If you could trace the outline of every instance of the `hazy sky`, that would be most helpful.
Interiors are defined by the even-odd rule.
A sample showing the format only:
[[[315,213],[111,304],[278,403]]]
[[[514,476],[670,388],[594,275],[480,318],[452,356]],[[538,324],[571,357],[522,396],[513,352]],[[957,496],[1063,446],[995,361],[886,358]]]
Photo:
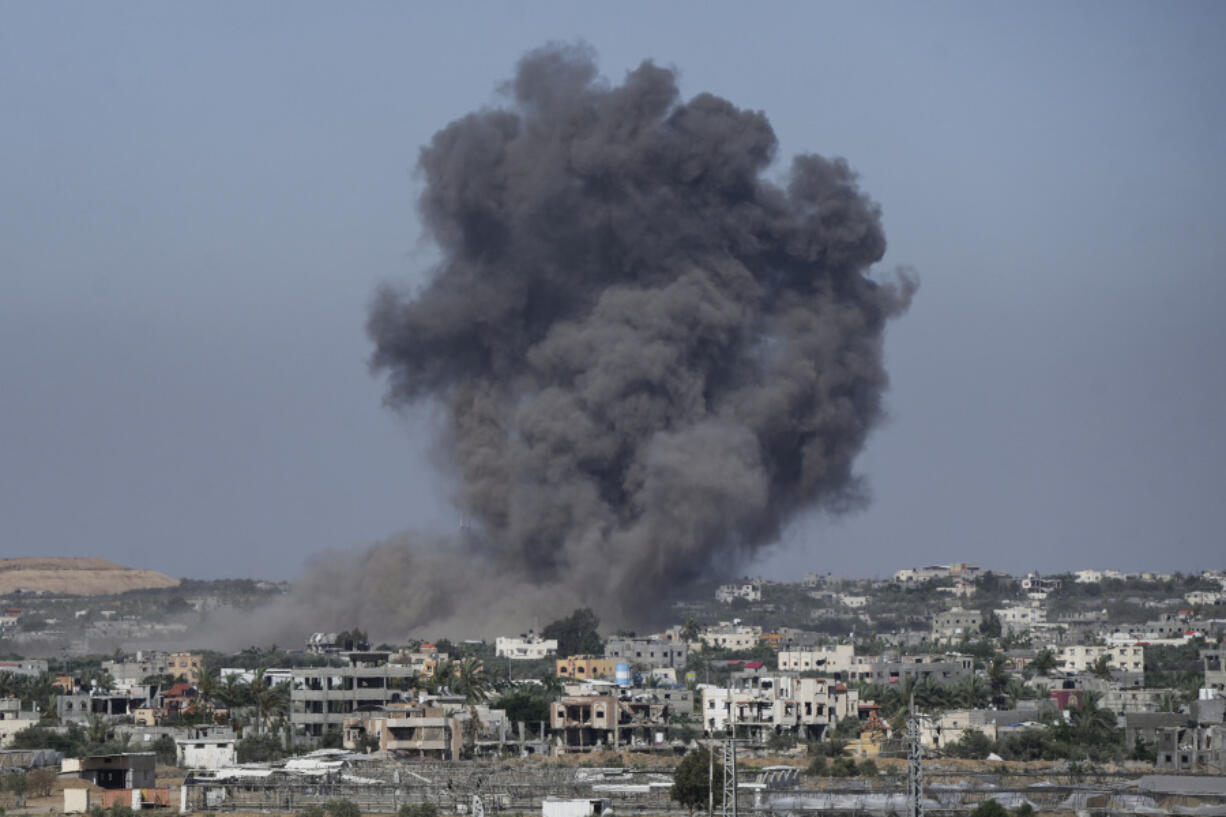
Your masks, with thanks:
[[[101,556],[178,575],[294,577],[310,552],[365,544],[408,528],[455,529],[445,474],[431,461],[432,417],[393,415],[381,406],[383,385],[366,372],[365,312],[378,282],[419,280],[433,257],[416,224],[416,152],[440,126],[496,98],[520,55],[551,40],[590,42],[611,79],[648,59],[679,68],[686,96],[707,90],[768,115],[781,141],[780,159],[802,150],[846,157],[882,206],[890,246],[883,267],[914,266],[923,284],[910,311],[888,329],[891,423],[876,434],[860,461],[875,501],[854,517],[804,520],[755,572],[784,577],[808,570],[870,576],[921,563],[965,560],[1015,572],[1103,566],[1171,570],[1226,566],[1226,216],[1226,3],[1191,3],[735,3],[0,3],[0,555]]]

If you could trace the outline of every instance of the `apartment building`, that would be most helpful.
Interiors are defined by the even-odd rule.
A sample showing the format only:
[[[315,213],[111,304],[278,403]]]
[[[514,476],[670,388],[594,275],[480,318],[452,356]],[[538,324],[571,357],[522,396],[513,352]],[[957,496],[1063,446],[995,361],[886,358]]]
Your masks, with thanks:
[[[612,637],[606,641],[604,650],[605,658],[627,662],[632,666],[641,665],[649,669],[659,669],[663,668],[684,669],[688,659],[688,645],[683,641],[667,641],[655,638],[626,638]]]
[[[611,681],[614,677],[617,660],[608,658],[592,656],[571,656],[566,659],[556,659],[556,675],[561,678],[580,680],[605,679]]]
[[[330,727],[343,728],[346,718],[357,712],[378,710],[390,704],[412,700],[412,680],[416,671],[411,667],[386,663],[389,654],[385,652],[348,653],[350,663],[343,667],[305,668],[293,670],[290,691],[291,704],[290,721],[295,740],[316,743]]]
[[[161,676],[170,674],[170,658],[166,653],[157,651],[139,651],[132,657],[126,657],[119,661],[109,660],[102,662],[102,670],[111,676],[115,683],[115,689],[130,691],[141,685],[144,680],[152,676]]]
[[[777,655],[777,666],[780,671],[826,673],[830,677],[846,678],[851,668],[851,664],[854,657],[854,644],[838,644],[802,650],[781,650]]]
[[[1063,670],[1070,672],[1088,672],[1103,655],[1108,658],[1110,669],[1131,673],[1144,673],[1144,647],[1139,645],[1070,645],[1058,647],[1052,644],[1051,648]]]
[[[722,585],[716,590],[715,597],[716,601],[722,603],[730,603],[736,599],[740,599],[750,602],[756,602],[761,601],[761,585],[757,582],[741,582]]]
[[[765,742],[771,735],[787,732],[804,739],[822,739],[828,730],[844,718],[857,717],[858,695],[845,684],[821,678],[801,677],[792,673],[771,673],[742,672],[733,675],[729,687],[703,686],[701,708],[704,728],[709,735],[734,732],[736,736],[757,742]]]
[[[862,668],[860,676],[851,679],[876,684],[888,684],[905,683],[908,679],[921,680],[929,678],[940,684],[954,683],[974,675],[974,659],[968,656],[923,654],[925,655],[903,655],[895,659],[888,657],[877,658],[869,666],[866,674]]]
[[[530,632],[518,637],[497,637],[495,644],[496,656],[503,657],[513,660],[541,660],[557,652],[558,646],[556,639],[543,639]]]
[[[203,669],[203,655],[199,653],[185,652],[175,652],[167,656],[167,672],[177,678],[182,677],[193,686],[198,685]]]
[[[948,643],[959,642],[966,638],[978,637],[983,618],[980,612],[956,607],[948,610],[938,612],[933,615],[931,638],[936,643]]]
[[[699,634],[699,638],[705,646],[736,651],[741,651],[751,649],[757,646],[762,634],[762,627],[755,625],[744,625],[738,619],[731,622],[721,622],[717,625],[705,629]]]
[[[1033,601],[1028,604],[1011,606],[993,610],[994,613],[1001,623],[1003,633],[1009,635],[1020,633],[1028,633],[1047,624],[1046,610],[1039,602]]]

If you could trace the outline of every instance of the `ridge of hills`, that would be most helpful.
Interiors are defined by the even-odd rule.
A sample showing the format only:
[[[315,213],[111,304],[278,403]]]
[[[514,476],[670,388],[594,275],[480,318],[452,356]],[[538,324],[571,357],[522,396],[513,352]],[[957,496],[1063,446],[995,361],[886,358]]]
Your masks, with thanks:
[[[20,557],[0,559],[0,594],[9,594],[18,591],[41,591],[58,595],[108,595],[134,590],[172,587],[180,585],[179,580],[153,570],[129,568],[101,558],[67,557]]]

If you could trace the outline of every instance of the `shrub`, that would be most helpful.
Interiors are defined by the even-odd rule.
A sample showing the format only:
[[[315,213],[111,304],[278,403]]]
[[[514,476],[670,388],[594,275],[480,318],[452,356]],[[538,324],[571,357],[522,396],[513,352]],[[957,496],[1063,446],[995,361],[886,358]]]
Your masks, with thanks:
[[[176,764],[178,760],[178,756],[176,742],[169,734],[165,734],[158,737],[152,744],[152,748],[156,755],[157,762],[165,765],[172,766]]]
[[[854,760],[849,757],[837,757],[832,763],[830,767],[830,775],[834,777],[854,777],[858,776],[860,772]]]
[[[970,817],[1009,817],[1009,811],[994,799],[988,799],[979,804],[970,814]]]
[[[327,802],[324,806],[324,810],[328,817],[361,817],[361,811],[358,805],[350,800],[342,799],[335,799]]]
[[[46,797],[53,794],[56,781],[58,776],[55,770],[50,768],[41,768],[32,771],[27,775],[30,789],[33,795],[37,797]]]

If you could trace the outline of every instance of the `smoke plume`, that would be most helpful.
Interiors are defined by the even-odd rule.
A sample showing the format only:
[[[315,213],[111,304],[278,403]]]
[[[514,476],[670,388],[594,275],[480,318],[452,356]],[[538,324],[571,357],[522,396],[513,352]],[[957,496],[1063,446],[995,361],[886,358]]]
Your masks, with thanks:
[[[607,621],[631,621],[688,580],[737,569],[805,508],[844,509],[862,497],[852,462],[883,413],[883,331],[888,319],[906,309],[915,285],[904,277],[883,284],[867,276],[886,248],[879,207],[860,191],[846,162],[806,153],[769,178],[778,143],[766,116],[706,93],[683,101],[674,72],[646,61],[616,85],[599,77],[590,52],[580,48],[550,47],[525,55],[505,90],[505,105],[472,113],[442,128],[420,154],[422,222],[443,257],[420,290],[380,289],[368,317],[375,371],[386,376],[391,407],[436,400],[447,409],[445,449],[459,476],[457,503],[472,528],[462,541],[425,544],[409,539],[384,543],[348,563],[316,568],[302,591],[340,616],[396,618],[405,627],[477,613],[486,617],[564,614],[575,601],[592,605]]]

